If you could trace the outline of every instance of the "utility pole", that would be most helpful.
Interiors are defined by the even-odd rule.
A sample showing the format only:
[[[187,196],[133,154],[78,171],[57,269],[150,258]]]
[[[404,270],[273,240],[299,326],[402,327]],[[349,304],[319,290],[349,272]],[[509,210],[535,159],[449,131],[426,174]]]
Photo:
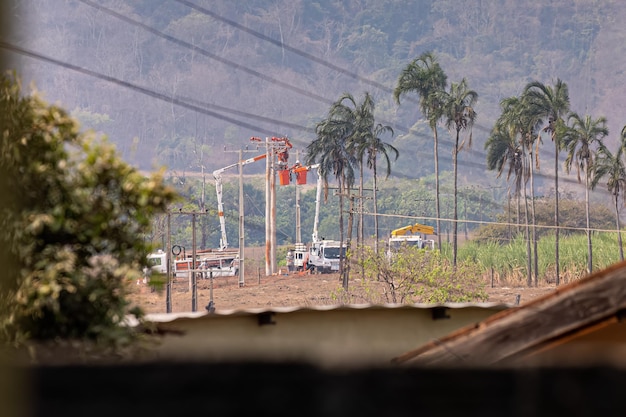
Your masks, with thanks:
[[[274,274],[277,270],[276,265],[276,180],[275,165],[273,155],[273,151],[270,160],[270,194],[269,198],[270,214],[270,233],[269,237],[270,245],[270,274]]]
[[[265,212],[266,216],[265,225],[266,234],[265,257],[265,265],[266,275],[273,275],[276,271],[276,171],[278,169],[287,169],[288,151],[292,146],[288,138],[284,137],[265,138],[266,154],[266,208]],[[278,163],[273,162],[276,155],[278,156]],[[261,139],[253,137],[251,140],[261,141]]]
[[[196,257],[197,257],[196,252],[196,214],[195,211],[192,215],[192,270],[191,274],[192,288],[192,312],[197,312],[197,292]]]
[[[350,254],[354,212],[354,199],[364,200],[359,190],[359,195],[351,194],[348,189],[348,193],[336,193],[336,195],[348,198],[349,202],[348,221],[348,225],[346,243],[345,260],[340,248],[340,261],[343,265],[340,268],[342,275],[342,285],[344,290],[348,291],[350,268],[350,263],[348,257]]]
[[[271,236],[271,206],[270,202],[271,200],[270,196],[271,192],[270,177],[273,173],[272,171],[271,150],[268,143],[268,139],[266,137],[266,165],[265,186],[266,190],[265,219],[265,230],[266,234],[265,253],[265,275],[267,276],[272,274],[272,267],[270,259],[271,257],[271,251],[272,243],[270,238]]]
[[[167,235],[168,246],[166,253],[168,275],[166,299],[166,312],[170,314],[172,310],[171,301],[171,283],[173,272],[171,257],[172,253],[171,234],[171,214],[186,215],[192,215],[192,257],[191,278],[192,300],[192,310],[193,312],[197,311],[197,291],[196,268],[196,215],[206,215],[208,211],[184,211],[181,209],[177,211],[168,212],[168,226]]]
[[[239,164],[239,213],[239,287],[243,287],[245,284],[245,262],[244,258],[245,254],[245,244],[244,221],[244,204],[243,181],[243,166],[241,162]],[[239,161],[243,161],[243,150],[239,149]],[[211,297],[212,295],[212,272],[211,274]]]
[[[300,206],[300,192],[299,187],[296,181],[295,190],[295,199],[296,215],[295,219],[296,223],[296,243],[302,243],[301,236],[301,229]],[[296,161],[299,161],[299,151],[296,151]]]
[[[166,296],[166,313],[171,313],[172,311],[171,299],[172,287],[172,256],[171,250],[172,246],[171,241],[171,214],[169,211],[167,214],[167,237],[166,260],[167,273]]]
[[[245,205],[243,187],[243,165],[260,159],[258,157],[248,160],[243,161],[243,152],[258,152],[257,149],[240,149],[236,151],[228,151],[224,148],[224,152],[237,152],[239,157],[238,164],[238,171],[239,187],[238,200],[239,222],[238,226],[239,236],[239,283],[238,281],[239,287],[245,286],[245,215],[244,211]]]

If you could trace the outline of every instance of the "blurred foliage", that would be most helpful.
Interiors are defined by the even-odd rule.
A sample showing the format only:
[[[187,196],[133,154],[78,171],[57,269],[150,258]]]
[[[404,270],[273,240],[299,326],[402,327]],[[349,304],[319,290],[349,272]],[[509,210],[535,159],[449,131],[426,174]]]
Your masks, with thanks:
[[[132,340],[131,329],[122,325],[130,311],[125,295],[125,283],[138,278],[150,249],[143,236],[150,231],[154,214],[163,213],[176,197],[174,189],[164,184],[162,172],[145,176],[123,161],[110,143],[90,132],[81,133],[75,120],[63,109],[46,103],[35,94],[23,94],[18,76],[14,73],[0,76],[0,124],[2,131],[0,146],[0,175],[7,180],[5,197],[1,206],[0,221],[3,232],[0,243],[18,267],[2,288],[1,300],[6,310],[0,321],[2,339],[18,344],[27,340],[82,339],[117,345]],[[140,310],[131,312],[140,316]]]

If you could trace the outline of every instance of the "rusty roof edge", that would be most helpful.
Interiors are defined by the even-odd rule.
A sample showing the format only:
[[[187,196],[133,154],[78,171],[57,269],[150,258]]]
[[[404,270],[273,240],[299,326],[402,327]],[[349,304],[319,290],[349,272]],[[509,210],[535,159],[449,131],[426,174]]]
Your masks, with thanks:
[[[626,261],[616,263],[602,270],[596,272],[575,282],[556,288],[554,292],[539,297],[523,305],[501,311],[487,318],[481,322],[463,327],[443,337],[429,342],[415,349],[393,358],[391,362],[397,364],[418,361],[423,355],[428,356],[434,351],[442,351],[449,350],[451,344],[469,340],[474,335],[487,329],[497,326],[501,327],[504,321],[514,322],[515,315],[523,315],[530,311],[540,315],[543,307],[553,305],[570,294],[588,286],[592,286],[605,281],[619,278],[616,272],[626,268]],[[609,309],[604,316],[609,317],[613,312]],[[572,324],[564,329],[571,332]],[[545,339],[538,339],[539,344]],[[428,364],[428,360],[424,360],[424,364]],[[619,310],[619,305],[615,308]]]
[[[454,309],[477,308],[491,309],[499,311],[511,308],[514,305],[501,303],[475,303],[468,302],[464,303],[426,303],[404,304],[372,304],[368,303],[358,304],[341,304],[310,306],[293,306],[271,307],[248,308],[242,309],[216,309],[212,314],[207,311],[195,312],[161,313],[149,313],[144,316],[144,321],[157,323],[162,322],[169,322],[181,319],[193,319],[209,317],[225,317],[254,315],[266,313],[288,313],[308,311],[316,312],[327,311],[350,310],[378,310],[401,309],[422,309],[445,308]]]

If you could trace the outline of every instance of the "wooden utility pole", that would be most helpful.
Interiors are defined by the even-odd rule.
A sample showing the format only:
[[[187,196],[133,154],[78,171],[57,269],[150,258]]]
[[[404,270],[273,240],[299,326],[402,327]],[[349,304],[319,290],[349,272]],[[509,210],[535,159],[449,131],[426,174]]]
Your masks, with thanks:
[[[197,295],[196,266],[196,215],[206,215],[208,211],[183,211],[182,209],[178,211],[168,212],[168,224],[167,237],[168,247],[166,248],[167,276],[166,310],[167,314],[172,312],[171,299],[171,281],[173,278],[172,256],[171,231],[171,214],[186,215],[192,215],[192,266],[190,270],[191,276],[192,306],[192,310],[193,312],[197,311]]]

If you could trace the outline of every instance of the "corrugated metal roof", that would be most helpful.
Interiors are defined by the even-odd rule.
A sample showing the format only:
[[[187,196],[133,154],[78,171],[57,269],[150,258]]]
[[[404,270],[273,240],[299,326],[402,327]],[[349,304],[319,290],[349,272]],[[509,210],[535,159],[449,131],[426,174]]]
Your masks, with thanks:
[[[498,303],[443,303],[429,304],[425,303],[407,304],[373,304],[366,303],[362,304],[344,304],[309,306],[293,306],[252,308],[240,309],[216,309],[212,314],[207,311],[189,312],[161,313],[153,313],[145,315],[145,320],[149,322],[170,322],[179,319],[189,319],[202,318],[210,316],[216,317],[235,316],[256,315],[266,313],[290,313],[304,311],[314,311],[357,310],[414,309],[422,309],[445,308],[452,309],[475,308],[481,308],[501,311],[512,307],[514,305]]]

